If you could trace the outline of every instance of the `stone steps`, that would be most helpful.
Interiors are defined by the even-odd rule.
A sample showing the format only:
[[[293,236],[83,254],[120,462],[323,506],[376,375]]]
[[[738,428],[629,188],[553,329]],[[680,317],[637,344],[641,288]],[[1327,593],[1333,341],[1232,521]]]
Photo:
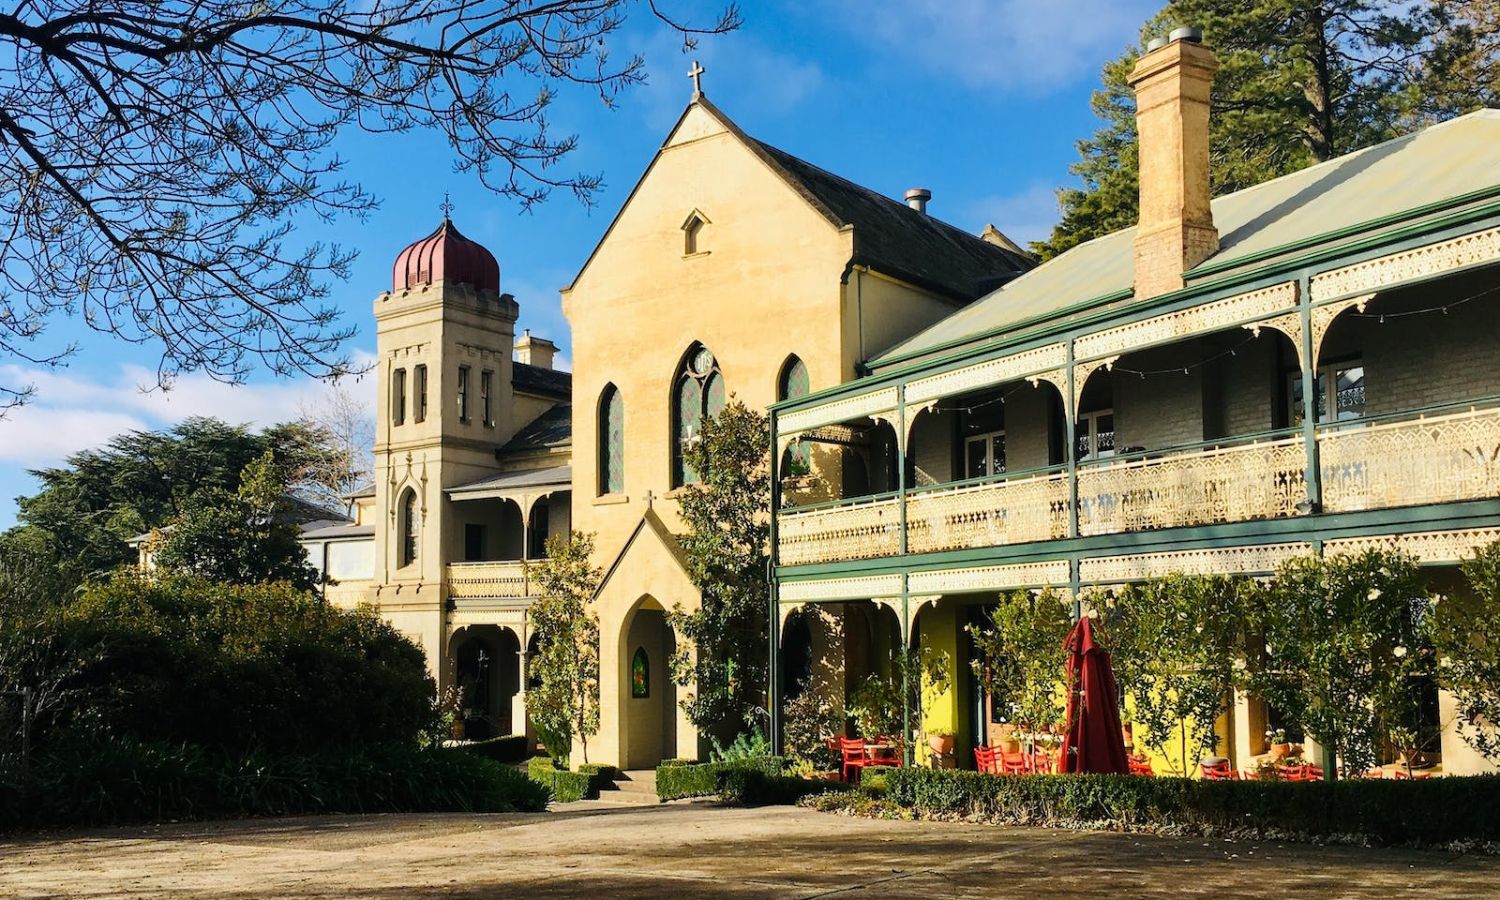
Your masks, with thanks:
[[[656,792],[655,770],[634,770],[620,773],[617,780],[602,788],[599,795],[600,802],[628,805],[659,805],[661,801]]]

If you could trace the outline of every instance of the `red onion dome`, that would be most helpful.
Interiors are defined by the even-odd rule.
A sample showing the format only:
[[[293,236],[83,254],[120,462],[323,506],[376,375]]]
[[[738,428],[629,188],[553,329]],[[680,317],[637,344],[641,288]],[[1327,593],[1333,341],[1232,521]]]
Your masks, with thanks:
[[[432,234],[406,247],[396,258],[393,269],[393,292],[439,281],[466,283],[480,290],[498,291],[500,276],[498,262],[486,248],[460,234],[447,217]]]

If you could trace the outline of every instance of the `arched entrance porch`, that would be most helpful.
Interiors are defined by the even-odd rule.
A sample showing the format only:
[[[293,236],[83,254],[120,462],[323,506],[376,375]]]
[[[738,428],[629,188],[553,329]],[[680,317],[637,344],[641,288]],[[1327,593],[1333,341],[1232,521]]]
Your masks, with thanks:
[[[463,720],[465,737],[476,740],[524,732],[524,722],[517,722],[514,715],[516,694],[521,690],[520,643],[515,633],[508,628],[495,625],[470,625],[457,630],[450,639],[451,682],[460,691],[460,714]]]
[[[654,768],[660,761],[678,756],[679,737],[686,726],[687,734],[693,733],[679,704],[678,687],[670,675],[670,660],[677,648],[676,635],[668,623],[663,605],[648,594],[641,598],[624,618],[619,639],[618,701],[620,713],[620,757],[623,769]]]

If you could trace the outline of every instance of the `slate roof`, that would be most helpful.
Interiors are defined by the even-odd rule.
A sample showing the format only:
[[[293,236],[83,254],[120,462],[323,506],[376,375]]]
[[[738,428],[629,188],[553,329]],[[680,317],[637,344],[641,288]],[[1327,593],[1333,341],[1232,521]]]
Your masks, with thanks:
[[[571,399],[571,373],[522,363],[514,362],[512,374],[512,386],[517,391],[548,396],[561,400]]]
[[[747,143],[802,196],[840,227],[853,225],[855,262],[966,302],[984,294],[1035,266],[1030,256],[988,242],[892,198],[856,184],[768,144],[746,137]]]
[[[1377,221],[1445,200],[1453,200],[1500,183],[1500,111],[1487,108],[1212,200],[1213,217],[1220,234],[1220,250],[1194,270],[1231,268],[1270,261],[1278,247],[1331,235],[1319,248],[1336,247],[1412,221],[1377,225]],[[1066,320],[1065,309],[1132,290],[1134,226],[1078,245],[869,361],[876,368],[1004,331],[1018,332],[1029,325]],[[1207,277],[1188,272],[1189,282]]]
[[[513,453],[553,449],[564,449],[571,446],[571,403],[559,403],[517,432],[508,442],[499,448],[497,455],[502,456]]]
[[[327,540],[331,539],[373,537],[375,532],[374,524],[359,525],[348,522],[342,523],[311,523],[303,526],[301,533],[301,540]]]

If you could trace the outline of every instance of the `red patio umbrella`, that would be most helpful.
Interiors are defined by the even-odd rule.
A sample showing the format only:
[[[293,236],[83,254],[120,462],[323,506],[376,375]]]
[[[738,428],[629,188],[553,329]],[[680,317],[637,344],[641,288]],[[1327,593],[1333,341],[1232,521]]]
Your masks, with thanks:
[[[1123,742],[1117,688],[1108,652],[1096,641],[1091,617],[1085,616],[1079,620],[1064,642],[1069,654],[1067,664],[1068,681],[1067,728],[1062,751],[1062,771],[1069,773],[1106,773],[1129,774],[1128,762]]]

